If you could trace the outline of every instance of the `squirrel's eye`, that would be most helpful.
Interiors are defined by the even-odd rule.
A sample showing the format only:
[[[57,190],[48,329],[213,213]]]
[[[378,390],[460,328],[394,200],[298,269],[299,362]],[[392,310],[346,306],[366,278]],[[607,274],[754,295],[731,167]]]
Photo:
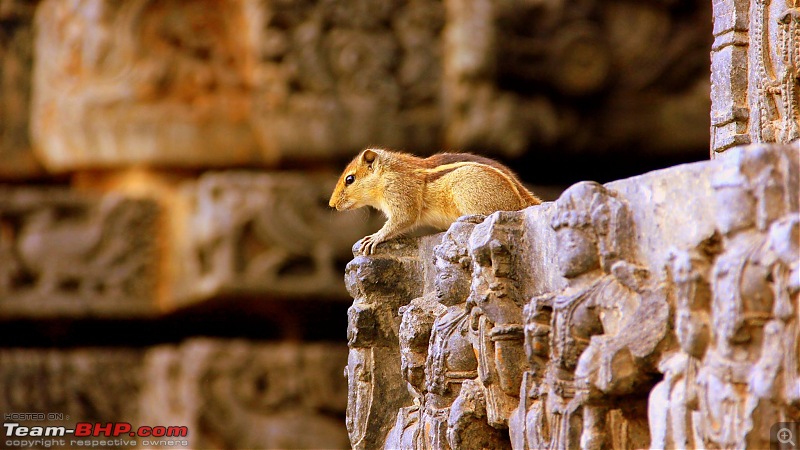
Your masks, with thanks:
[[[355,180],[355,179],[354,175],[349,175],[345,178],[345,182],[347,186],[348,185],[352,184]]]

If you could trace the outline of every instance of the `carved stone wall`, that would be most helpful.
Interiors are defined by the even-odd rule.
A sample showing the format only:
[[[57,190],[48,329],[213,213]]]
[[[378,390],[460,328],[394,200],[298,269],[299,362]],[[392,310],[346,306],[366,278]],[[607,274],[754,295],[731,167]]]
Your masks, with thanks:
[[[766,142],[788,143],[800,138],[800,48],[800,4],[793,0],[726,0],[712,2],[714,7],[714,43],[712,49],[712,64],[711,157],[735,145]]]
[[[347,359],[343,344],[256,344],[241,340],[229,341],[195,339],[178,346],[163,346],[150,349],[144,357],[142,394],[139,398],[140,420],[144,423],[179,423],[190,427],[189,448],[347,448],[347,437],[342,421],[346,403],[347,387],[341,371]]]
[[[35,57],[30,123],[31,137],[40,161],[52,172],[125,167],[134,163],[183,168],[250,166],[271,168],[283,163],[340,161],[369,144],[431,153],[442,147],[518,156],[556,150],[583,153],[629,152],[645,143],[655,155],[687,155],[705,146],[708,131],[702,124],[708,109],[707,63],[709,6],[704,0],[678,5],[670,2],[590,1],[575,9],[562,2],[498,2],[486,0],[415,0],[411,2],[285,2],[273,0],[230,2],[174,0],[129,2],[44,0],[36,9],[35,52],[12,51],[26,74]],[[24,12],[32,14],[33,4],[14,0]],[[27,114],[13,120],[27,125]],[[18,82],[27,88],[28,79],[21,75]]]
[[[182,304],[222,295],[250,294],[265,297],[301,297],[346,298],[341,280],[341,268],[350,257],[352,243],[380,226],[372,215],[373,221],[358,213],[332,215],[326,201],[337,179],[333,175],[271,174],[248,172],[210,172],[178,186],[179,203],[185,204],[185,215],[177,214],[175,229],[181,231],[174,238],[175,292],[176,302]]]
[[[499,212],[486,217],[462,218],[445,233],[415,241],[391,241],[371,257],[358,256],[347,266],[348,287],[356,299],[350,312],[348,428],[354,448],[686,448],[707,447],[766,448],[775,438],[774,423],[797,421],[798,373],[797,359],[800,238],[798,207],[800,145],[742,147],[730,150],[726,158],[670,168],[603,185],[585,181],[568,188],[558,200],[518,212]]]
[[[437,42],[443,19],[440,1],[422,0],[409,3],[381,2],[379,6],[363,2],[291,3],[255,0],[242,2],[190,1],[136,1],[123,4],[91,0],[67,3],[45,0],[37,11],[35,90],[32,109],[32,136],[48,169],[59,171],[144,163],[176,167],[232,166],[246,164],[273,168],[281,159],[321,160],[350,155],[353,150],[378,141],[387,146],[438,147],[439,140],[438,90],[440,86],[441,58]]]
[[[798,3],[786,0],[655,1],[615,0],[563,1],[430,0],[392,1],[180,0],[0,0],[0,180],[0,239],[0,413],[56,413],[77,421],[188,426],[190,448],[339,448],[433,448],[615,448],[766,447],[772,422],[797,418],[798,267],[797,147],[734,149],[735,144],[796,141],[798,130]],[[351,259],[353,242],[378,228],[374,215],[334,213],[325,205],[341,163],[365,146],[377,145],[427,154],[448,148],[504,157],[530,183],[537,173],[572,180],[579,165],[601,160],[592,173],[607,180],[625,164],[704,157],[708,137],[708,48],[712,48],[711,154],[726,153],[721,160],[671,168],[603,185],[583,181],[554,201],[520,212],[462,219],[443,234],[389,241],[374,256]]]

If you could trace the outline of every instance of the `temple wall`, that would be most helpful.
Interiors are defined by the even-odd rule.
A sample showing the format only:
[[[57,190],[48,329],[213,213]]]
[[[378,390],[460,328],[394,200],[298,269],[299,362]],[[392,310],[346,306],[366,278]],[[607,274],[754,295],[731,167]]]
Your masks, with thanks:
[[[574,420],[595,431],[610,426],[606,441],[591,431],[580,446],[626,448],[674,439],[673,426],[648,424],[647,395],[680,395],[681,363],[701,351],[678,341],[676,316],[714,318],[709,301],[683,294],[693,269],[709,285],[716,278],[709,270],[727,252],[721,227],[727,208],[718,206],[718,184],[750,184],[756,197],[753,234],[795,233],[792,223],[775,216],[797,210],[796,150],[754,150],[758,157],[743,156],[738,144],[789,143],[798,139],[797,5],[787,1],[641,2],[634,0],[559,2],[456,0],[286,2],[279,0],[0,0],[0,378],[0,414],[45,414],[45,421],[7,418],[29,426],[121,421],[137,426],[187,426],[189,448],[422,448],[431,443],[413,442],[416,419],[440,445],[533,448],[555,434],[530,434],[555,407],[538,409],[550,391],[586,393]],[[425,154],[466,150],[500,159],[547,202],[525,211],[462,220],[448,232],[387,242],[373,257],[352,254],[353,244],[382,225],[377,213],[331,211],[326,202],[342,166],[367,145]],[[559,212],[585,204],[601,258],[591,274],[609,283],[597,300],[603,316],[588,327],[584,362],[560,361],[591,382],[557,380],[549,360],[559,292],[580,291],[558,265],[570,264],[555,229],[584,229]],[[470,291],[469,309],[440,305],[434,298],[448,289],[432,263],[441,244],[458,256]],[[462,328],[459,358],[458,393],[448,389],[448,361],[434,359],[451,343],[443,334],[453,322]],[[787,388],[790,362],[763,361],[762,391]],[[784,301],[771,317],[770,335],[795,339]],[[581,428],[561,426],[564,441],[577,447]],[[794,393],[757,394],[795,407]],[[695,340],[704,341],[703,325],[687,319]],[[783,288],[796,309],[796,289],[789,283]],[[598,399],[622,406],[630,408],[597,409]],[[451,425],[442,408],[456,401]],[[562,194],[582,178],[606,184],[581,184]]]

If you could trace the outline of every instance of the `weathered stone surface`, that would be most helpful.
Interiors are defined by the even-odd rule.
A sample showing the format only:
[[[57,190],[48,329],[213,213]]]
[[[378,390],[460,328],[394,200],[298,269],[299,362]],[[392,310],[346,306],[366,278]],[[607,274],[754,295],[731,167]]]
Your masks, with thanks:
[[[441,59],[437,42],[442,23],[442,7],[439,1],[381,2],[379,7],[361,1],[306,3],[271,1],[218,2],[189,0],[116,2],[88,0],[68,2],[44,0],[37,13],[35,89],[32,116],[32,136],[48,169],[58,171],[145,163],[163,166],[194,167],[252,165],[272,167],[281,159],[307,160],[336,158],[373,143],[420,148],[437,148],[441,116],[438,111]]]
[[[536,153],[549,150],[596,153],[629,146],[647,148],[649,152],[684,152],[707,145],[708,84],[707,73],[709,37],[705,25],[710,19],[710,8],[707,1],[683,3],[680,8],[667,2],[605,1],[584,2],[579,9],[569,2],[504,2],[489,0],[446,0],[447,17],[444,38],[444,97],[447,143],[454,148],[482,150],[488,148],[511,155],[518,155],[535,147]]]
[[[157,311],[158,251],[158,208],[153,201],[133,199],[111,194],[100,196],[83,195],[60,188],[18,188],[0,186],[0,318],[37,317],[111,317],[148,315]]]
[[[711,157],[735,145],[768,142],[787,143],[800,139],[800,79],[797,75],[800,67],[800,8],[795,1],[743,0],[714,0],[714,43],[712,49]]]
[[[52,170],[148,163],[191,166],[253,162],[272,163],[279,157],[276,149],[260,146],[251,128],[248,115],[255,59],[252,40],[247,32],[250,2],[137,1],[122,3],[89,0],[65,3],[57,0],[42,2],[37,11],[36,57],[31,125],[32,137],[46,166]]]
[[[681,448],[690,435],[682,430],[692,430],[700,447],[767,448],[775,439],[770,430],[776,422],[794,422],[800,419],[796,406],[800,398],[798,364],[798,310],[800,245],[798,237],[800,220],[797,213],[797,152],[788,162],[785,155],[754,148],[733,158],[727,168],[713,175],[714,198],[718,206],[716,244],[710,247],[706,241],[693,248],[683,250],[676,255],[676,266],[692,276],[683,279],[703,289],[681,289],[676,331],[682,345],[678,358],[686,360],[681,367],[673,361],[668,370],[673,378],[695,378],[697,382],[687,386],[682,393],[673,384],[668,402],[671,421],[665,435],[675,448]],[[687,409],[695,410],[691,416],[686,414]],[[686,251],[692,252],[696,257],[687,256]]]
[[[357,257],[348,267],[363,270],[353,310],[363,311],[364,285],[373,289],[381,303],[368,308],[373,314],[351,315],[350,336],[367,341],[367,350],[391,349],[391,357],[369,360],[369,370],[353,356],[358,339],[351,339],[350,374],[362,369],[361,385],[351,382],[348,412],[352,444],[364,445],[363,435],[352,433],[353,423],[369,434],[368,445],[390,448],[471,448],[496,432],[510,439],[514,448],[678,448],[709,446],[762,448],[769,445],[771,423],[797,419],[798,284],[798,187],[800,145],[739,147],[720,160],[674,167],[602,186],[588,181],[574,185],[557,200],[515,213],[494,213],[477,225],[457,221],[446,234],[425,238],[423,244],[443,239],[436,251],[414,251],[414,241],[391,241],[378,247],[379,257]],[[387,283],[403,291],[422,288],[422,296],[398,310],[397,292],[386,288]],[[423,266],[394,277],[390,268],[412,263]],[[373,392],[398,392],[406,385],[412,396],[369,395]],[[391,431],[383,426],[391,409],[397,414]],[[727,407],[719,392],[736,392]],[[467,429],[492,430],[470,435]],[[378,397],[385,400],[378,405],[369,402]],[[465,278],[471,273],[469,295]],[[732,363],[736,355],[750,355]]]
[[[33,60],[33,17],[38,0],[4,0],[0,6],[0,178],[22,178],[38,174],[41,170],[32,151],[28,130],[30,114],[31,79]]]
[[[157,347],[146,352],[143,373],[145,379],[139,404],[142,423],[180,424],[189,427],[189,448],[347,448],[347,436],[343,421],[347,392],[342,370],[347,358],[347,348],[341,344],[275,344],[195,339],[181,345]]]

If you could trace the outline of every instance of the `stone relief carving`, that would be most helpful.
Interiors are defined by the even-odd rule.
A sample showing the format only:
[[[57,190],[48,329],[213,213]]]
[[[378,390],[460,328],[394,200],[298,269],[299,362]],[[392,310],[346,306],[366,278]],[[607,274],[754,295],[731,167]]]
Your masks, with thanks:
[[[700,448],[700,441],[695,435],[697,429],[695,425],[698,396],[696,381],[701,362],[709,343],[711,326],[709,314],[710,296],[709,276],[710,270],[709,251],[714,251],[713,238],[709,243],[691,252],[674,250],[669,268],[675,287],[676,296],[675,300],[674,329],[680,349],[666,357],[659,364],[659,369],[664,375],[664,379],[654,387],[650,394],[648,412],[651,436],[650,447],[662,449],[673,448]]]
[[[123,166],[136,163],[189,167],[254,165],[273,167],[281,160],[329,160],[374,143],[420,149],[438,146],[442,118],[438,106],[442,57],[437,43],[444,20],[441,1],[385,2],[372,6],[360,0],[341,2],[289,2],[266,0],[225,3],[203,0],[137,0],[120,4],[99,0],[85,0],[69,3],[44,0],[37,14],[34,90],[31,120],[32,137],[47,167],[56,170]]]
[[[632,226],[625,203],[612,192],[595,183],[582,182],[565,191],[556,203],[552,226],[556,232],[559,270],[569,283],[565,291],[534,297],[526,307],[528,356],[532,362],[520,395],[528,409],[518,411],[511,428],[517,448],[608,448],[622,442],[641,446],[647,444],[647,425],[639,419],[646,407],[646,399],[618,401],[620,397],[647,390],[652,355],[667,332],[668,305],[662,291],[646,287],[647,271],[632,261],[631,246]],[[546,368],[541,367],[547,357]]]
[[[471,306],[470,323],[475,352],[478,357],[478,377],[476,381],[483,395],[488,423],[497,428],[508,428],[508,420],[519,401],[518,397],[525,359],[522,308],[525,302],[520,291],[520,276],[523,268],[519,253],[523,240],[522,218],[520,214],[500,212],[491,215],[472,232],[469,241],[469,250],[473,263],[472,283],[468,306]]]
[[[118,166],[145,162],[164,165],[187,164],[193,166],[260,162],[273,163],[277,155],[274,150],[260,146],[251,129],[248,116],[255,58],[252,37],[246,34],[251,2],[169,1],[135,0],[124,4],[97,0],[85,0],[68,3],[44,0],[37,9],[31,126],[31,136],[48,169],[61,171],[78,168]],[[235,153],[219,150],[235,148]]]
[[[777,422],[797,420],[800,394],[798,307],[800,284],[800,220],[797,191],[800,163],[796,145],[756,145],[736,149],[720,160],[679,167],[607,185],[584,181],[567,189],[558,200],[520,211],[459,219],[444,235],[393,241],[376,257],[357,256],[346,275],[356,301],[350,311],[350,340],[348,424],[354,446],[412,449],[505,448],[765,448],[770,445],[770,427]],[[675,239],[675,230],[661,231],[657,227],[674,223],[671,202],[683,201],[692,192],[696,203],[676,211],[707,211],[695,223],[682,225],[690,239]],[[671,183],[689,178],[701,180],[681,187]]]
[[[793,0],[784,1],[756,0],[751,19],[752,75],[751,83],[754,100],[751,104],[751,111],[755,136],[754,142],[790,142],[800,138],[800,81],[797,76],[800,66],[800,4]]]
[[[321,294],[344,297],[338,266],[348,259],[352,243],[365,233],[377,228],[377,224],[360,214],[331,214],[326,204],[326,189],[336,178],[282,174],[262,174],[243,172],[204,173],[197,181],[186,186],[185,192],[189,202],[188,234],[180,243],[179,253],[183,264],[182,279],[178,287],[181,297],[206,296],[230,291],[290,295]]]
[[[702,445],[714,447],[737,447],[762,448],[770,445],[770,428],[774,423],[798,420],[795,404],[797,398],[797,283],[787,276],[796,267],[798,255],[796,230],[796,201],[789,198],[797,194],[796,187],[785,182],[792,175],[781,171],[778,159],[786,155],[755,148],[740,155],[729,170],[720,172],[712,181],[719,206],[717,218],[722,248],[713,263],[709,283],[711,287],[710,316],[710,339],[697,375],[699,401],[696,427]],[[784,220],[775,221],[788,214]]]
[[[475,225],[484,219],[479,216],[461,219],[443,236],[441,244],[434,248],[435,262],[435,276],[432,291],[401,308],[402,319],[400,339],[403,374],[413,398],[413,405],[400,409],[395,426],[389,434],[384,447],[388,449],[413,448],[449,449],[454,448],[501,448],[507,445],[507,437],[490,426],[487,420],[486,391],[479,381],[479,362],[475,352],[479,347],[475,338],[473,305],[470,282],[472,264],[466,243]]]
[[[404,378],[403,365],[414,373],[412,380],[419,383],[420,367],[412,368],[413,362],[409,353],[414,348],[406,347],[405,351],[406,363],[401,362],[400,338],[401,320],[397,310],[422,294],[423,287],[419,282],[424,276],[418,246],[430,242],[426,240],[396,239],[379,248],[378,253],[368,258],[360,255],[348,264],[345,274],[345,282],[350,293],[355,299],[348,311],[348,326],[347,330],[349,353],[345,374],[348,382],[348,398],[346,423],[351,445],[354,449],[371,449],[383,447],[387,436],[397,421],[398,408],[411,405],[413,397]],[[403,329],[404,340],[414,339],[408,334],[407,325]],[[401,429],[394,434],[403,434]],[[353,248],[359,248],[358,241]]]
[[[751,3],[747,0],[727,0],[714,3],[714,44],[712,48],[712,137],[711,144],[712,156],[735,145],[754,143],[789,143],[797,140],[800,135],[800,80],[797,76],[800,65],[800,5],[794,0],[755,0]]]
[[[326,344],[254,343],[240,340],[222,341],[207,339],[193,339],[179,346],[160,346],[149,350],[145,356],[143,372],[145,376],[139,403],[142,422],[182,424],[191,430],[188,439],[192,448],[272,448],[288,446],[295,448],[347,448],[347,436],[342,424],[347,392],[341,369],[345,362],[347,349],[342,345]]]
[[[443,26],[443,7],[439,0],[419,0],[408,2],[387,1],[374,4],[360,0],[343,2],[308,2],[299,7],[292,2],[263,1],[262,21],[258,24],[263,43],[259,49],[261,78],[257,83],[253,127],[262,140],[275,143],[287,149],[287,153],[301,152],[304,157],[310,154],[321,156],[350,154],[353,149],[379,142],[388,147],[402,143],[407,148],[429,148],[438,144],[441,122],[438,103],[441,78],[440,32]]]
[[[0,308],[6,315],[47,314],[138,314],[147,312],[154,306],[155,275],[154,270],[157,243],[156,224],[159,212],[154,202],[109,195],[98,198],[86,197],[63,190],[38,190],[18,188],[0,189],[0,258],[3,262],[0,285]]]

